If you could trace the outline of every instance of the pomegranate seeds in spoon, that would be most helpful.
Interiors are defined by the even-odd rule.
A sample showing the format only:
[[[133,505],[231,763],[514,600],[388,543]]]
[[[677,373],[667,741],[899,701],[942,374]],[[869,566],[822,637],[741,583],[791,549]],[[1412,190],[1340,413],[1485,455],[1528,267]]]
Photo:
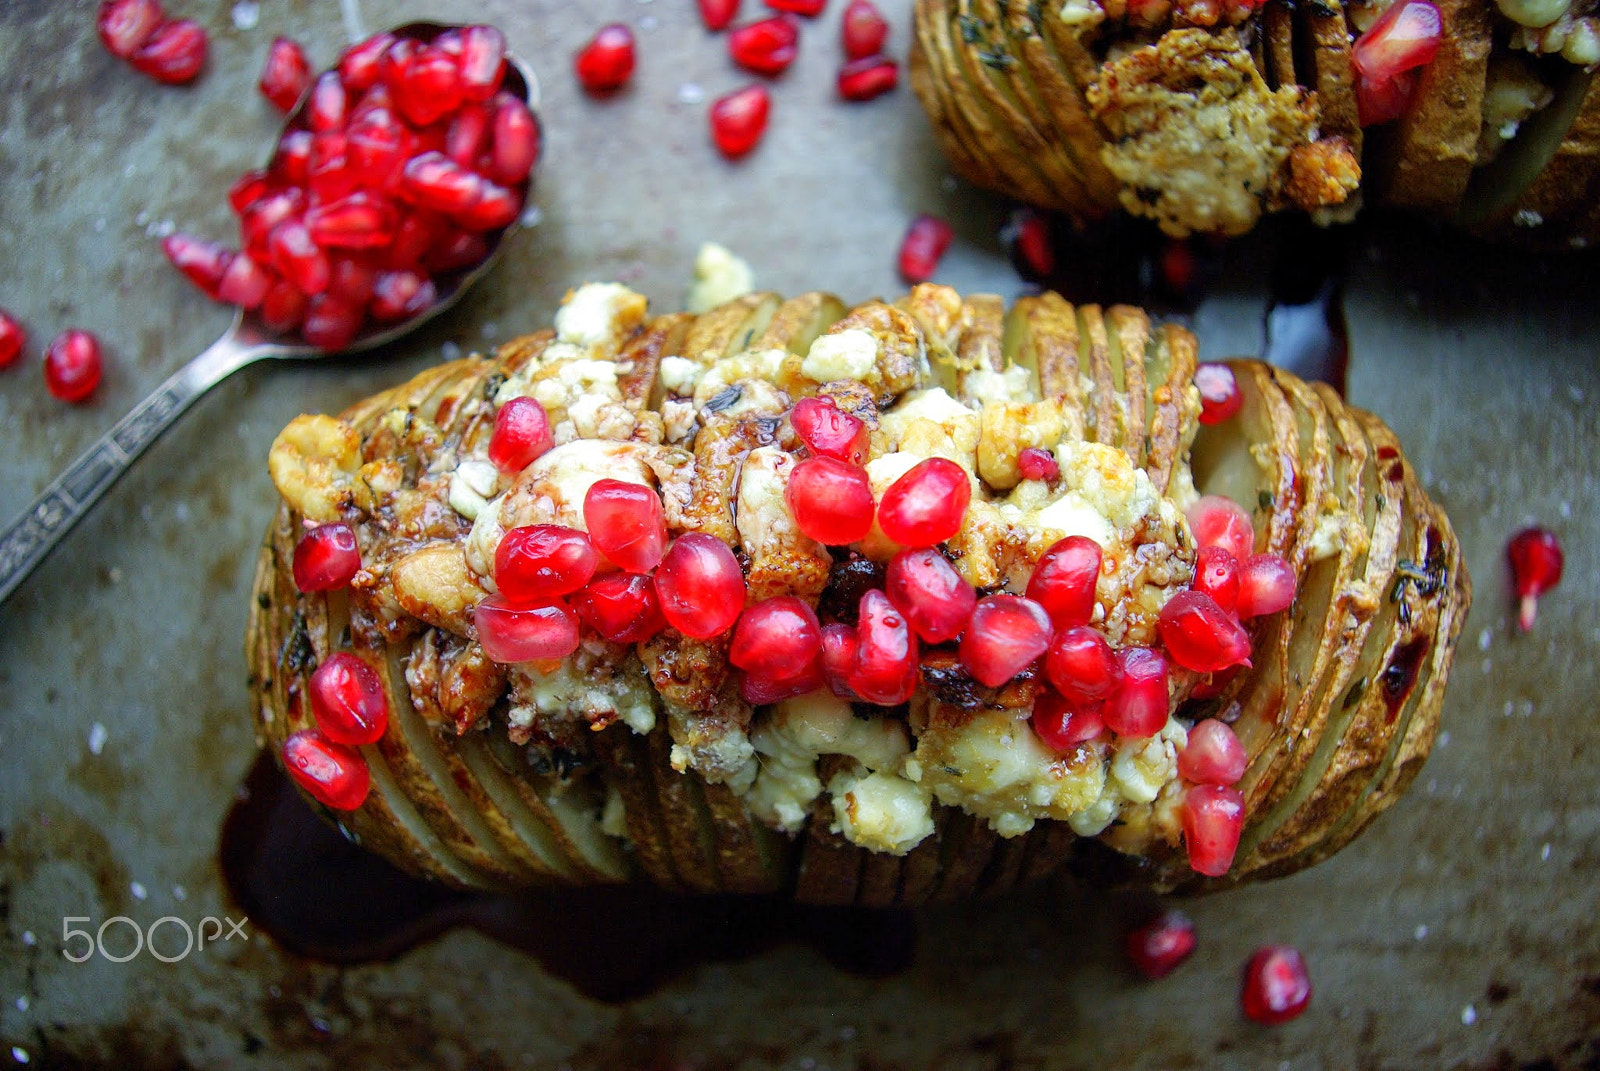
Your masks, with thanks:
[[[1547,529],[1535,526],[1523,529],[1514,536],[1507,547],[1507,555],[1512,569],[1515,592],[1519,602],[1518,620],[1519,628],[1526,633],[1534,624],[1538,598],[1560,582],[1563,570],[1564,556],[1556,535]]]

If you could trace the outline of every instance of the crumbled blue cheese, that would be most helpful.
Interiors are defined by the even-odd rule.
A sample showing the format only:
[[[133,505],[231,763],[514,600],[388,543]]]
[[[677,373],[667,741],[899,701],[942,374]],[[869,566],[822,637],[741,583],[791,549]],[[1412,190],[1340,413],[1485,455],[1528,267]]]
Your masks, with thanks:
[[[934,832],[931,797],[927,789],[901,776],[880,771],[862,775],[854,770],[835,775],[828,784],[835,818],[831,829],[852,843],[870,850],[896,855],[904,855]]]
[[[511,667],[512,691],[508,719],[513,726],[531,726],[539,720],[568,715],[594,721],[614,716],[636,733],[647,734],[656,724],[655,693],[644,667],[637,658],[629,657],[614,668],[608,677],[577,669],[577,656],[568,656],[552,670],[534,671],[530,665],[519,664]]]
[[[759,385],[771,389],[789,353],[780,349],[746,350],[716,361],[705,369],[694,388],[694,399],[696,407],[703,407],[734,383],[746,384],[747,388]]]
[[[665,389],[673,394],[686,397],[692,396],[701,371],[701,366],[696,362],[678,355],[670,355],[661,359],[658,368],[658,379]]]
[[[965,400],[976,405],[988,403],[1000,404],[1031,401],[1036,399],[1033,375],[1027,368],[1015,365],[1002,372],[986,369],[979,369],[966,373],[961,379],[961,392]]]
[[[451,475],[449,494],[449,503],[455,511],[470,520],[475,520],[480,510],[486,506],[496,489],[499,477],[498,470],[489,462],[469,459],[460,463]]]
[[[863,380],[875,369],[878,359],[878,342],[870,332],[859,328],[853,328],[820,336],[813,342],[801,366],[802,375],[821,383],[842,380]]]
[[[591,350],[608,350],[614,353],[622,339],[643,323],[647,310],[647,302],[644,296],[618,283],[588,283],[569,293],[554,317],[554,324],[559,341]]]
[[[736,299],[752,291],[754,287],[754,276],[749,264],[724,247],[715,243],[705,243],[700,246],[694,266],[694,278],[687,295],[686,308],[690,313],[699,314]]]
[[[1187,734],[1180,723],[1170,717],[1160,733],[1147,738],[1120,738],[1111,763],[1111,774],[1123,798],[1132,803],[1149,803],[1155,800],[1164,786],[1177,776],[1177,756],[1187,742]]]

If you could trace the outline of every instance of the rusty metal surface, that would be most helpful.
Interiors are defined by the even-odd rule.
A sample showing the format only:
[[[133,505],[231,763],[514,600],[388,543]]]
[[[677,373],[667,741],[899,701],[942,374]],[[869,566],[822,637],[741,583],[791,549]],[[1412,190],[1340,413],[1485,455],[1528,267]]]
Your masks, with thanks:
[[[839,0],[806,32],[800,63],[776,85],[770,137],[753,158],[731,167],[709,150],[702,102],[743,82],[685,1],[362,3],[369,29],[421,17],[494,20],[543,75],[549,152],[538,190],[544,218],[458,311],[374,358],[247,370],[203,401],[136,468],[0,613],[0,1061],[128,1067],[940,1068],[1197,1067],[1379,1068],[1600,1067],[1600,737],[1594,726],[1600,355],[1600,268],[1592,258],[1541,261],[1386,222],[1363,233],[1350,284],[1351,398],[1388,419],[1459,531],[1479,591],[1447,700],[1444,736],[1411,793],[1351,848],[1313,872],[1193,903],[1202,949],[1170,979],[1141,984],[1118,963],[1114,938],[1138,906],[1061,889],[920,914],[912,965],[882,978],[847,972],[800,944],[693,968],[647,996],[618,1005],[593,1002],[522,954],[467,932],[451,933],[391,962],[344,969],[298,961],[263,938],[220,942],[175,962],[63,958],[64,917],[198,920],[229,914],[215,864],[219,824],[253,755],[239,646],[255,545],[275,502],[263,463],[273,433],[299,411],[332,411],[441,357],[546,323],[566,286],[588,279],[621,278],[667,308],[680,301],[697,243],[717,239],[748,258],[762,285],[789,292],[822,287],[854,300],[897,291],[892,254],[908,216],[929,210],[961,221],[940,279],[966,289],[1021,290],[994,237],[1008,206],[949,179],[908,92],[853,109],[831,99]],[[212,61],[193,89],[159,88],[109,57],[95,41],[88,0],[0,2],[0,301],[31,328],[29,358],[0,375],[0,516],[15,515],[76,452],[227,324],[162,261],[155,237],[168,225],[226,236],[225,187],[261,158],[277,123],[252,86],[271,36],[294,35],[325,65],[345,35],[339,4],[168,2],[211,30]],[[1309,1013],[1283,1028],[1253,1028],[1235,1010],[1239,968],[1253,946],[1284,940],[1304,949],[1318,990]],[[1195,321],[1209,356],[1257,350],[1268,252],[1261,238],[1237,245]],[[1507,536],[1534,517],[1558,529],[1568,549],[1566,585],[1546,599],[1533,635],[1515,636],[1501,554]],[[109,349],[108,379],[92,403],[69,409],[44,393],[37,351],[69,324],[98,331]],[[637,27],[642,61],[634,87],[603,103],[575,91],[567,58],[593,27],[616,18]],[[903,57],[909,3],[885,3]]]

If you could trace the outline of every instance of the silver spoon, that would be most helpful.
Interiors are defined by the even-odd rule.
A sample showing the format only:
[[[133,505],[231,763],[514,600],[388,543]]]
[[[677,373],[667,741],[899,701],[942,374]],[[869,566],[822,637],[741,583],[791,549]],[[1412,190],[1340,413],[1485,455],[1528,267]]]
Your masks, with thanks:
[[[202,394],[242,367],[267,358],[315,358],[347,354],[375,348],[401,337],[452,306],[469,287],[487,273],[520,223],[515,221],[491,238],[488,255],[475,267],[435,277],[438,294],[435,304],[400,324],[379,327],[370,325],[341,350],[325,350],[268,330],[254,313],[240,309],[226,333],[157,388],[55,479],[25,511],[0,532],[0,604],[4,601],[128,468]],[[503,88],[521,98],[537,116],[539,97],[538,81],[530,68],[508,51]],[[413,22],[388,31],[396,36],[429,40],[454,27],[428,22]],[[287,123],[293,123],[308,105],[308,93],[292,112]]]

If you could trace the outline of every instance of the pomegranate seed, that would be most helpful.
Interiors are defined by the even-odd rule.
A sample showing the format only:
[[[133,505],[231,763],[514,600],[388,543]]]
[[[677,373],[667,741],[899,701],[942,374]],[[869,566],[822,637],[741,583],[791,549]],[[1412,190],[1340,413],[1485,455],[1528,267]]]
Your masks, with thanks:
[[[345,126],[348,102],[346,89],[336,71],[328,71],[318,76],[312,84],[308,107],[305,113],[306,122],[313,131],[319,133],[341,129]]]
[[[1230,786],[1236,784],[1243,775],[1248,764],[1248,757],[1244,748],[1231,728],[1225,723],[1215,719],[1206,719],[1199,722],[1189,731],[1185,748],[1178,756],[1178,771],[1183,778],[1196,784]]]
[[[727,35],[730,56],[736,64],[754,73],[775,77],[787,69],[797,56],[798,46],[798,28],[793,20],[781,14],[735,28]]]
[[[1026,588],[1026,596],[1045,607],[1054,627],[1059,629],[1088,624],[1094,612],[1096,588],[1102,564],[1102,550],[1098,543],[1086,536],[1074,535],[1065,538],[1052,545],[1040,558]]]
[[[890,706],[908,701],[915,690],[918,678],[918,645],[902,613],[897,610],[884,592],[874,589],[866,592],[860,600],[855,661],[847,682],[850,688],[865,701]]]
[[[106,0],[100,5],[97,16],[97,32],[105,48],[113,55],[123,59],[130,59],[164,21],[164,14],[158,0]]]
[[[192,283],[210,298],[217,299],[219,286],[233,256],[218,244],[185,234],[175,233],[162,240],[162,248],[165,255]]]
[[[973,679],[989,687],[997,687],[1010,681],[1044,654],[1050,642],[1050,623],[1047,613],[1039,604],[1018,596],[1001,594],[987,597],[977,603],[961,640],[959,657]]]
[[[1216,495],[1207,495],[1200,498],[1188,508],[1186,515],[1198,547],[1219,546],[1226,550],[1238,561],[1243,561],[1253,553],[1255,534],[1249,517],[1243,508],[1228,498]]]
[[[424,46],[412,38],[395,38],[385,50],[378,61],[378,75],[382,84],[396,99],[405,92],[405,86],[412,66]]]
[[[727,27],[737,15],[741,0],[698,0],[699,11],[705,27],[712,32],[720,31]]]
[[[1117,690],[1121,682],[1121,672],[1118,657],[1103,635],[1089,626],[1076,626],[1061,631],[1051,640],[1046,656],[1045,675],[1066,700],[1080,707],[1110,698]]]
[[[762,706],[817,691],[826,684],[826,678],[818,660],[814,659],[812,663],[796,676],[778,679],[769,679],[747,673],[741,675],[739,684],[741,697],[753,706]]]
[[[489,658],[502,664],[563,659],[577,650],[580,638],[579,622],[571,610],[563,604],[557,603],[525,608],[514,606],[500,596],[489,596],[478,603],[472,615],[479,641]]]
[[[488,244],[481,234],[466,232],[446,232],[438,237],[423,258],[423,265],[431,272],[443,274],[475,266],[488,256]]]
[[[1352,65],[1357,76],[1358,120],[1364,127],[1398,118],[1408,103],[1415,77],[1401,78],[1430,62],[1439,49],[1443,34],[1442,18],[1439,9],[1427,0],[1400,0],[1388,8],[1356,41],[1351,51]]]
[[[440,151],[427,151],[406,162],[402,172],[402,191],[412,202],[447,213],[465,212],[481,195],[485,181],[473,172],[463,168]]]
[[[1563,574],[1564,556],[1558,537],[1550,530],[1535,526],[1526,528],[1516,533],[1507,546],[1507,554],[1512,572],[1515,594],[1519,601],[1518,624],[1522,632],[1530,631],[1535,621],[1538,598],[1558,585]]]
[[[93,334],[79,329],[68,329],[55,337],[48,345],[44,354],[44,374],[48,391],[59,400],[74,403],[87,399],[97,388],[102,378],[103,364],[100,344]]]
[[[1201,395],[1201,409],[1199,420],[1202,425],[1215,425],[1227,420],[1237,414],[1243,406],[1243,397],[1233,370],[1228,365],[1217,363],[1203,363],[1198,366],[1193,380]]]
[[[469,208],[454,218],[471,231],[485,232],[498,230],[510,224],[521,214],[522,198],[505,187],[484,181],[478,200]],[[488,253],[485,249],[462,267],[477,263]]]
[[[886,572],[886,592],[894,605],[904,613],[919,638],[927,643],[941,643],[955,639],[965,628],[977,602],[976,591],[937,550],[930,548],[900,551],[889,562]]]
[[[1009,245],[1021,273],[1026,277],[1034,279],[1047,279],[1055,272],[1056,260],[1048,219],[1042,214],[1031,208],[1023,207],[1014,211],[1001,233],[1002,241]]]
[[[931,546],[953,537],[960,529],[970,500],[971,486],[966,472],[956,463],[945,458],[933,457],[920,462],[900,477],[885,492],[878,508],[878,521],[887,537],[899,545],[913,548]]]
[[[269,246],[272,230],[282,222],[300,215],[304,201],[304,195],[300,189],[287,189],[270,193],[246,210],[241,218],[240,231],[247,254],[259,261],[270,260]]]
[[[953,230],[947,221],[925,214],[916,217],[910,225],[902,241],[898,255],[898,266],[901,277],[909,284],[923,283],[932,278],[942,257],[953,239]]]
[[[295,129],[286,132],[281,136],[269,170],[273,177],[294,186],[304,186],[308,177],[314,135],[309,130]]]
[[[335,295],[323,293],[309,297],[301,326],[302,337],[310,344],[329,351],[334,351],[344,348],[355,338],[365,320],[362,309]]]
[[[272,266],[304,293],[314,296],[326,290],[330,281],[331,266],[325,253],[315,242],[304,223],[296,219],[288,219],[274,228],[269,239],[269,250]]]
[[[810,18],[820,15],[826,5],[826,0],[765,0],[766,5],[770,8],[779,11],[804,16]]]
[[[386,693],[378,673],[364,660],[348,652],[338,652],[322,663],[310,677],[308,693],[312,712],[318,727],[326,737],[340,744],[357,745],[373,743],[382,737],[387,726],[389,712]]]
[[[345,147],[348,162],[360,182],[371,188],[388,191],[398,187],[410,142],[409,136],[395,115],[386,108],[374,108],[358,112],[347,130]]]
[[[136,69],[163,84],[178,85],[189,83],[199,74],[207,54],[208,40],[205,30],[195,22],[184,18],[163,23],[132,55],[130,62]]]
[[[1190,589],[1176,592],[1163,607],[1159,619],[1160,632],[1166,649],[1178,665],[1199,672],[1215,672],[1237,665],[1249,666],[1250,644],[1248,633],[1207,594]]]
[[[433,281],[413,271],[382,271],[374,278],[370,309],[375,319],[389,323],[399,322],[417,315],[433,305],[438,300],[437,288]]]
[[[272,331],[283,333],[293,330],[299,326],[304,316],[308,298],[287,281],[279,279],[270,285],[260,309],[261,321]]]
[[[871,0],[852,0],[845,9],[841,24],[842,47],[848,59],[858,59],[882,53],[886,43],[889,30],[888,22]]]
[[[1185,240],[1173,238],[1163,244],[1157,255],[1157,268],[1162,288],[1170,295],[1177,298],[1183,298],[1192,292],[1198,275],[1198,261],[1191,243]]]
[[[236,214],[240,214],[261,199],[271,188],[268,173],[259,169],[245,172],[230,187],[228,194],[229,202]]]
[[[821,631],[815,613],[806,603],[794,596],[778,596],[758,603],[744,610],[737,622],[728,653],[729,662],[758,678],[782,681],[800,676],[816,663],[821,653]]]
[[[709,113],[713,140],[723,155],[731,159],[742,157],[750,152],[759,144],[766,129],[770,108],[770,98],[765,86],[750,85],[714,100]]]
[[[661,500],[653,489],[643,485],[602,478],[591,486],[585,496],[583,514],[590,537],[597,550],[610,562],[630,573],[648,573],[661,563],[667,544],[667,532]]]
[[[622,23],[612,23],[601,28],[577,54],[574,63],[575,71],[580,84],[590,93],[606,93],[616,90],[628,82],[635,68],[635,43],[631,29]]]
[[[475,166],[484,148],[491,118],[487,105],[466,105],[449,122],[445,139],[445,153],[460,166],[470,169]]]
[[[1018,468],[1023,478],[1029,480],[1052,481],[1059,477],[1059,465],[1051,452],[1042,448],[1030,447],[1020,451],[1018,458]]]
[[[1223,611],[1230,613],[1235,613],[1240,595],[1240,567],[1233,555],[1221,546],[1207,546],[1200,549],[1196,559],[1193,589],[1212,598]]]
[[[1354,85],[1358,110],[1358,123],[1364,127],[1384,124],[1399,118],[1407,111],[1414,96],[1419,74],[1417,70],[1403,71],[1386,81],[1372,80],[1358,74]]]
[[[461,106],[464,100],[459,68],[454,58],[435,47],[424,47],[416,52],[405,67],[404,76],[397,85],[390,85],[399,112],[418,127],[426,127],[437,122]]]
[[[896,62],[883,56],[869,56],[849,61],[840,68],[837,78],[837,89],[840,96],[846,100],[858,102],[872,100],[895,88],[898,83],[898,66]]]
[[[1255,952],[1246,965],[1241,995],[1241,1007],[1248,1018],[1264,1025],[1276,1025],[1294,1019],[1306,1009],[1313,993],[1306,964],[1301,953],[1289,945],[1266,946]]]
[[[1187,790],[1184,798],[1182,820],[1185,841],[1192,870],[1207,876],[1219,877],[1227,873],[1232,864],[1242,830],[1244,802],[1242,794],[1233,788],[1215,785],[1196,785]]]
[[[382,259],[383,266],[392,269],[413,269],[418,267],[431,246],[443,233],[444,222],[438,217],[424,211],[416,211],[402,216],[394,238]]]
[[[871,530],[874,506],[870,484],[865,470],[832,457],[812,457],[794,466],[785,493],[786,500],[798,526],[805,535],[825,545],[845,545],[863,539]]]
[[[305,214],[304,222],[312,240],[319,246],[330,249],[371,249],[386,246],[391,243],[395,233],[398,215],[393,205],[375,194],[357,190],[342,198],[314,207]]]
[[[360,175],[351,163],[348,152],[348,137],[341,131],[325,131],[313,135],[307,170],[307,184],[310,190],[313,204],[338,200],[355,191],[360,183]]]
[[[540,132],[532,113],[523,102],[507,94],[501,94],[495,101],[492,121],[488,176],[498,183],[515,186],[527,178],[537,160],[540,149]]]
[[[1120,736],[1133,738],[1153,736],[1166,725],[1169,711],[1168,670],[1166,659],[1157,651],[1141,647],[1126,647],[1116,651],[1122,682],[1104,706],[1103,713],[1107,726]]]
[[[582,620],[608,641],[622,643],[637,643],[647,640],[665,628],[667,623],[661,612],[652,577],[638,574],[610,573],[592,581],[572,597],[572,606]]]
[[[870,443],[870,435],[864,423],[853,415],[840,411],[833,399],[825,397],[802,398],[793,408],[790,419],[795,431],[813,454],[830,457],[859,466],[865,462]]]
[[[1293,603],[1296,591],[1296,580],[1292,567],[1284,558],[1272,554],[1260,554],[1247,557],[1239,568],[1239,585],[1237,611],[1239,617],[1247,619],[1274,613],[1286,609]]]
[[[275,38],[269,48],[257,86],[261,94],[275,107],[285,113],[290,112],[311,83],[311,70],[303,49],[295,40],[280,36]]]
[[[1191,698],[1199,700],[1215,698],[1222,693],[1244,667],[1235,666],[1225,670],[1203,676],[1195,685],[1190,694]]]
[[[345,49],[341,55],[338,64],[339,74],[346,88],[355,93],[362,93],[376,85],[380,77],[380,66],[383,57],[396,40],[389,33],[380,33]]]
[[[853,700],[860,698],[848,682],[853,673],[859,646],[856,630],[847,624],[834,623],[823,627],[821,634],[821,659],[829,689],[838,697]]]
[[[6,368],[17,361],[26,342],[27,334],[21,323],[9,313],[0,308],[0,368]]]
[[[1171,973],[1193,953],[1197,944],[1195,926],[1186,916],[1175,910],[1169,910],[1144,925],[1129,932],[1125,940],[1125,949],[1128,959],[1140,974],[1150,980],[1160,979]]]
[[[272,281],[272,275],[245,254],[231,257],[218,286],[216,297],[220,301],[246,309],[257,309],[263,302]]]
[[[503,33],[493,26],[479,24],[465,27],[461,33],[461,53],[458,59],[459,80],[463,97],[467,102],[481,103],[490,100],[502,84],[506,62],[506,41]]]
[[[299,786],[320,803],[335,810],[354,811],[363,804],[370,790],[370,772],[364,758],[356,750],[329,740],[320,731],[310,729],[297,732],[288,737],[283,746],[283,760],[285,769]]]
[[[518,473],[554,446],[548,416],[541,404],[531,397],[522,396],[512,399],[499,408],[488,447],[488,457],[497,468],[506,473]]]
[[[1094,738],[1104,732],[1105,726],[1100,704],[1081,705],[1075,709],[1065,698],[1049,690],[1044,690],[1036,697],[1030,723],[1035,733],[1045,745],[1058,754],[1071,751],[1080,743]]]
[[[361,559],[354,532],[348,525],[341,523],[325,523],[309,530],[297,543],[293,557],[292,573],[297,589],[303,592],[318,592],[345,587],[361,567]]]
[[[723,633],[733,626],[743,609],[746,597],[746,583],[738,561],[725,543],[706,533],[689,533],[672,542],[655,575],[655,584],[662,611],[669,624],[685,635],[697,639],[708,639]]]
[[[598,555],[587,533],[565,526],[545,524],[513,528],[505,533],[496,551],[494,577],[501,594],[513,606],[533,606],[548,603],[577,590],[589,582],[598,564]]]

